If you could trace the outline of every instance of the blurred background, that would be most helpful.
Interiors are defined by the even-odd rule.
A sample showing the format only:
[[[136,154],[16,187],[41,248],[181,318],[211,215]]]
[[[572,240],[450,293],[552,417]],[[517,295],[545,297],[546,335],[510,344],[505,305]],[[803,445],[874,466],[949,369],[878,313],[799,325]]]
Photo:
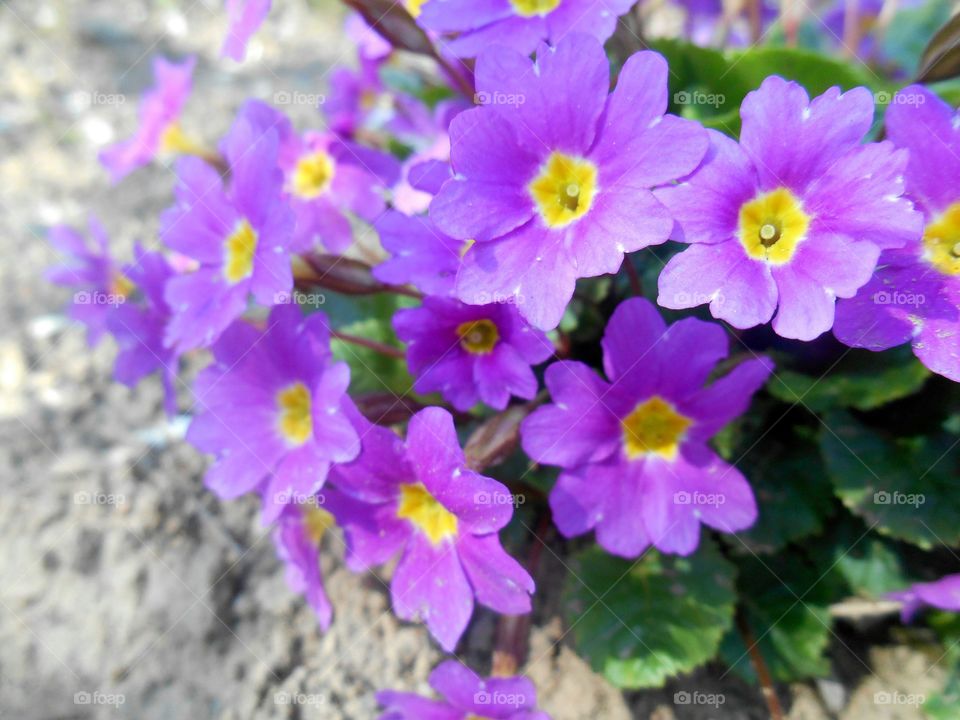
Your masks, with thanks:
[[[102,147],[133,132],[140,93],[151,84],[152,57],[197,54],[199,61],[183,124],[212,144],[225,131],[241,101],[323,93],[331,69],[356,62],[354,48],[342,31],[344,10],[334,1],[278,0],[241,65],[218,57],[227,19],[220,0],[0,0],[0,229],[0,647],[0,716],[26,718],[373,718],[376,714],[375,692],[383,687],[427,692],[426,676],[442,655],[423,629],[396,621],[381,578],[352,575],[341,567],[337,536],[328,541],[324,572],[337,617],[329,633],[321,634],[311,610],[287,588],[269,536],[258,517],[255,499],[220,503],[201,486],[204,459],[181,441],[187,418],[165,419],[159,382],[146,382],[131,390],[112,382],[113,344],[88,349],[83,331],[62,314],[69,293],[42,280],[44,270],[59,261],[44,236],[54,224],[84,225],[91,212],[105,224],[118,257],[129,258],[134,240],[153,242],[160,211],[171,203],[172,169],[156,163],[114,188],[95,158]],[[561,641],[564,627],[548,601],[536,610],[527,673],[537,684],[542,706],[557,720],[647,718],[766,718],[759,689],[710,666],[661,690],[622,695],[594,673]],[[923,718],[918,707],[875,705],[875,692],[935,690],[945,682],[933,648],[922,635],[908,634],[868,645],[860,635],[834,637],[831,679],[782,688],[792,720]],[[480,613],[464,643],[466,662],[488,663],[494,625],[492,616]],[[691,691],[723,693],[722,707],[684,707],[677,694]],[[321,123],[312,104],[284,106],[300,129]],[[661,26],[669,33],[674,10],[665,8]],[[547,559],[547,572],[562,577],[562,566]]]

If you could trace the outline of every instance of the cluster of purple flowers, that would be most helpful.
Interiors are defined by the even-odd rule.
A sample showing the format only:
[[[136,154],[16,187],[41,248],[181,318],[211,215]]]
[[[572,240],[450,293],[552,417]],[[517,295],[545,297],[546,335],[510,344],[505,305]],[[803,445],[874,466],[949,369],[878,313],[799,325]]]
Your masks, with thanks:
[[[555,335],[580,279],[618,272],[627,254],[672,240],[688,245],[660,273],[658,304],[676,310],[708,304],[711,315],[739,329],[768,324],[782,337],[809,341],[829,331],[848,345],[878,350],[909,342],[929,369],[960,382],[960,118],[923,87],[904,88],[887,113],[888,141],[865,142],[874,118],[874,100],[867,89],[831,90],[812,100],[800,85],[772,76],[743,100],[740,141],[668,113],[667,64],[656,52],[637,52],[622,67],[613,90],[603,44],[632,1],[431,0],[406,7],[450,55],[476,59],[477,105],[449,99],[434,107],[397,93],[386,110],[376,99],[385,92],[379,73],[393,49],[355,17],[348,22],[361,48],[361,70],[337,75],[323,128],[298,133],[284,114],[255,100],[244,104],[216,152],[186,139],[177,122],[189,93],[194,62],[156,62],[156,87],[144,97],[137,135],[101,154],[114,181],[166,151],[177,152],[175,202],[161,217],[162,252],[138,247],[131,265],[112,260],[105,231],[92,221],[93,248],[71,228],[55,228],[50,241],[69,259],[51,278],[78,291],[70,313],[88,326],[91,343],[109,331],[120,345],[115,377],[128,385],[159,371],[173,413],[179,360],[187,351],[208,350],[213,359],[195,380],[189,442],[214,457],[205,484],[223,499],[257,492],[293,589],[303,593],[325,629],[333,618],[318,564],[323,533],[335,524],[345,533],[347,567],[360,572],[398,558],[390,586],[396,615],[423,622],[445,651],[454,651],[478,603],[505,615],[529,613],[535,581],[502,547],[499,533],[513,517],[514,499],[507,487],[467,464],[450,411],[430,406],[411,416],[405,437],[364,417],[349,392],[351,369],[331,352],[332,331],[324,313],[306,314],[291,300],[298,268],[319,253],[353,257],[359,226],[377,231],[382,249],[372,275],[385,285],[405,285],[423,300],[392,317],[417,393],[466,415],[538,396],[538,367],[559,353]],[[711,450],[710,439],[745,411],[774,368],[768,359],[754,356],[715,376],[729,352],[725,327],[690,317],[668,325],[649,301],[631,297],[613,310],[601,342],[603,375],[579,360],[551,362],[542,376],[550,397],[521,423],[521,445],[533,461],[562,468],[548,499],[555,525],[567,538],[590,532],[608,552],[633,559],[650,547],[687,555],[698,546],[701,524],[728,534],[750,528],[759,512],[748,479]],[[520,678],[483,680],[450,661],[430,677],[443,702],[383,692],[384,718],[541,718],[530,683]],[[226,54],[237,59],[271,3],[231,1]],[[404,141],[411,151],[402,161],[361,141],[372,128]],[[904,597],[910,605],[929,600],[923,587]],[[510,696],[510,706],[477,699]]]

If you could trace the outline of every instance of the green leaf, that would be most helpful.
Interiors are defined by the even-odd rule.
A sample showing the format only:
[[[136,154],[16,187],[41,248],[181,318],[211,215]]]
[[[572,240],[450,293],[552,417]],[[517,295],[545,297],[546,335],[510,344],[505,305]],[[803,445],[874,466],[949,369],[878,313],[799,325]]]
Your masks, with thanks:
[[[960,495],[956,488],[957,459],[956,438],[945,433],[915,437],[898,437],[869,428],[845,412],[837,411],[823,418],[826,425],[821,434],[821,451],[836,494],[851,511],[880,533],[907,541],[927,550],[939,544],[953,545],[960,541]]]
[[[817,378],[788,370],[779,371],[767,384],[769,394],[787,403],[800,403],[813,412],[822,412],[835,408],[854,408],[860,410],[870,410],[892,401],[911,395],[919,390],[930,376],[930,372],[918,361],[911,357],[904,363],[880,369],[867,369],[862,372],[832,373],[824,377]]]
[[[738,591],[754,641],[775,679],[783,682],[824,675],[829,672],[829,663],[825,655],[830,636],[830,618],[828,606],[836,593],[836,585],[794,550],[778,557],[775,563],[752,556],[738,559]],[[727,634],[722,644],[722,657],[733,671],[751,681],[756,681],[747,650],[740,634],[734,630]]]
[[[753,552],[761,553],[774,551],[789,543],[818,532],[822,529],[824,520],[832,511],[832,487],[827,479],[823,463],[819,458],[815,444],[799,437],[785,442],[778,438],[769,437],[760,441],[759,445],[740,460],[738,466],[753,487],[758,505],[758,520],[748,532],[738,534],[738,538]]]
[[[676,674],[689,671],[714,657],[724,633],[732,624],[735,596],[733,588],[734,567],[722,557],[712,543],[705,541],[691,557],[665,556],[651,550],[638,561],[632,562],[611,556],[594,547],[576,555],[564,598],[567,617],[578,650],[616,686],[624,688],[659,687]]]

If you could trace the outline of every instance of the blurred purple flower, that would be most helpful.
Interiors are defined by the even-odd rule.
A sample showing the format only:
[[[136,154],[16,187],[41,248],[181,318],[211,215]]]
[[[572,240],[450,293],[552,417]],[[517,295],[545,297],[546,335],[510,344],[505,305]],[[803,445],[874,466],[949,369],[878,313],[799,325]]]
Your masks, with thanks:
[[[382,691],[377,694],[378,702],[386,708],[379,720],[469,720],[485,718],[492,720],[551,720],[547,714],[536,710],[536,690],[532,682],[524,677],[495,677],[484,680],[475,673],[455,660],[448,660],[436,667],[430,675],[429,684],[444,700],[431,700],[415,694],[395,691]]]
[[[414,388],[418,393],[440,392],[457,410],[467,411],[480,401],[497,410],[505,409],[512,395],[529,401],[536,395],[537,381],[531,367],[551,357],[555,350],[549,339],[541,332],[529,326],[512,304],[496,303],[479,306],[465,305],[454,299],[426,297],[420,307],[398,311],[393,317],[393,325],[399,339],[407,343],[406,357],[410,371],[416,379]]]
[[[192,87],[192,76],[196,63],[196,58],[191,56],[179,64],[171,62],[162,57],[154,57],[153,68],[155,86],[145,93],[139,107],[139,125],[133,137],[110,146],[101,151],[99,159],[115,183],[137,168],[147,165],[161,152],[197,152],[198,148],[184,136],[179,126],[179,119]]]
[[[409,216],[392,210],[385,213],[375,224],[382,246],[393,256],[372,269],[374,276],[382,282],[396,285],[411,284],[426,294],[444,297],[452,295],[462,252],[468,245],[463,241],[454,239],[440,232],[427,216]]]
[[[229,20],[229,25],[222,49],[221,54],[238,62],[243,60],[246,54],[246,47],[250,38],[259,28],[265,20],[271,8],[272,0],[226,0],[226,8]]]
[[[744,99],[741,109],[743,125],[739,143],[711,130],[711,147],[701,167],[683,183],[658,190],[656,196],[668,206],[679,224],[673,238],[691,245],[669,261],[659,278],[659,304],[673,310],[709,303],[712,315],[742,329],[773,321],[773,329],[783,337],[810,341],[833,326],[836,298],[851,298],[871,277],[881,250],[900,247],[919,235],[922,219],[903,194],[907,153],[888,143],[861,143],[873,121],[873,95],[864,87],[843,94],[835,87],[811,101],[799,84],[772,75]]]
[[[933,582],[916,583],[903,590],[889,593],[885,596],[889,599],[903,602],[901,617],[903,622],[910,622],[921,608],[927,606],[951,612],[960,612],[960,574],[946,576]]]
[[[330,627],[332,616],[332,607],[324,588],[320,565],[319,547],[326,530],[334,524],[333,516],[317,502],[322,496],[310,496],[304,503],[286,505],[278,516],[273,538],[278,557],[285,563],[287,584],[293,592],[303,594],[317,616],[320,625],[325,631]]]
[[[549,498],[555,524],[565,536],[572,537],[595,529],[598,543],[609,552],[632,559],[652,544],[663,552],[690,554],[698,545],[701,523],[724,532],[742,531],[755,521],[757,509],[751,488],[739,471],[719,458],[708,445],[709,439],[748,408],[752,396],[770,374],[773,364],[765,358],[745,360],[726,375],[706,386],[707,378],[729,351],[723,327],[688,317],[668,327],[650,302],[636,297],[621,304],[612,315],[602,341],[606,381],[581,362],[562,361],[548,367],[545,381],[555,404],[540,407],[524,420],[521,429],[522,446],[534,461],[564,468]]]

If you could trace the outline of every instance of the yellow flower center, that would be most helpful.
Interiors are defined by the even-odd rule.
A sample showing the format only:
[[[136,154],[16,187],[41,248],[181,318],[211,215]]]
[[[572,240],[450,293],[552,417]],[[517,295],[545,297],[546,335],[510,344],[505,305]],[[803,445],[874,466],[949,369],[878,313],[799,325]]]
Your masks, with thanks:
[[[113,277],[110,287],[110,293],[119,297],[127,298],[135,291],[136,285],[130,279],[120,272],[116,272]]]
[[[187,136],[177,122],[168,124],[161,134],[159,144],[159,151],[172,154],[177,154],[198,155],[202,156],[207,154],[207,150],[199,143]]]
[[[496,325],[488,319],[481,319],[462,323],[456,329],[462,347],[469,352],[475,354],[485,354],[491,352],[499,340],[499,334]]]
[[[304,526],[307,536],[314,545],[319,545],[326,531],[336,525],[333,514],[315,505],[302,506]]]
[[[404,0],[403,4],[410,15],[414,18],[420,17],[423,5],[426,4],[427,0]]]
[[[436,545],[449,538],[457,536],[458,521],[455,515],[449,512],[426,488],[421,482],[400,484],[400,500],[396,515],[399,519],[407,519],[419,530],[427,536],[432,544]]]
[[[292,185],[293,193],[301,198],[308,199],[316,198],[328,190],[332,182],[335,171],[335,164],[333,158],[324,151],[320,150],[300,158],[294,170],[292,178]]]
[[[560,0],[509,0],[517,15],[524,17],[545,16],[555,10],[560,5]]]
[[[281,435],[292,445],[301,445],[312,436],[311,395],[304,383],[296,382],[277,392],[276,400],[279,413],[279,418],[278,422]]]
[[[782,187],[773,191],[762,194],[742,206],[739,215],[739,230],[740,240],[750,258],[765,261],[770,264],[779,265],[789,262],[801,242],[805,239],[811,218],[803,211],[800,201],[787,189]]]
[[[669,460],[674,459],[683,436],[692,423],[691,419],[677,412],[672,404],[658,396],[654,396],[639,404],[621,421],[626,455],[632,460],[650,453],[655,453]]]
[[[225,242],[225,259],[223,271],[228,282],[234,284],[252,275],[254,257],[258,242],[258,234],[246,219],[241,219]]]
[[[558,228],[566,226],[582,217],[589,211],[596,193],[597,168],[594,164],[584,159],[570,157],[559,152],[552,152],[538,176],[528,185],[528,190],[533,198],[544,221],[550,228]]]
[[[960,275],[960,200],[949,206],[943,214],[926,227],[923,238],[924,252],[924,258],[938,270],[943,273],[950,275]]]

